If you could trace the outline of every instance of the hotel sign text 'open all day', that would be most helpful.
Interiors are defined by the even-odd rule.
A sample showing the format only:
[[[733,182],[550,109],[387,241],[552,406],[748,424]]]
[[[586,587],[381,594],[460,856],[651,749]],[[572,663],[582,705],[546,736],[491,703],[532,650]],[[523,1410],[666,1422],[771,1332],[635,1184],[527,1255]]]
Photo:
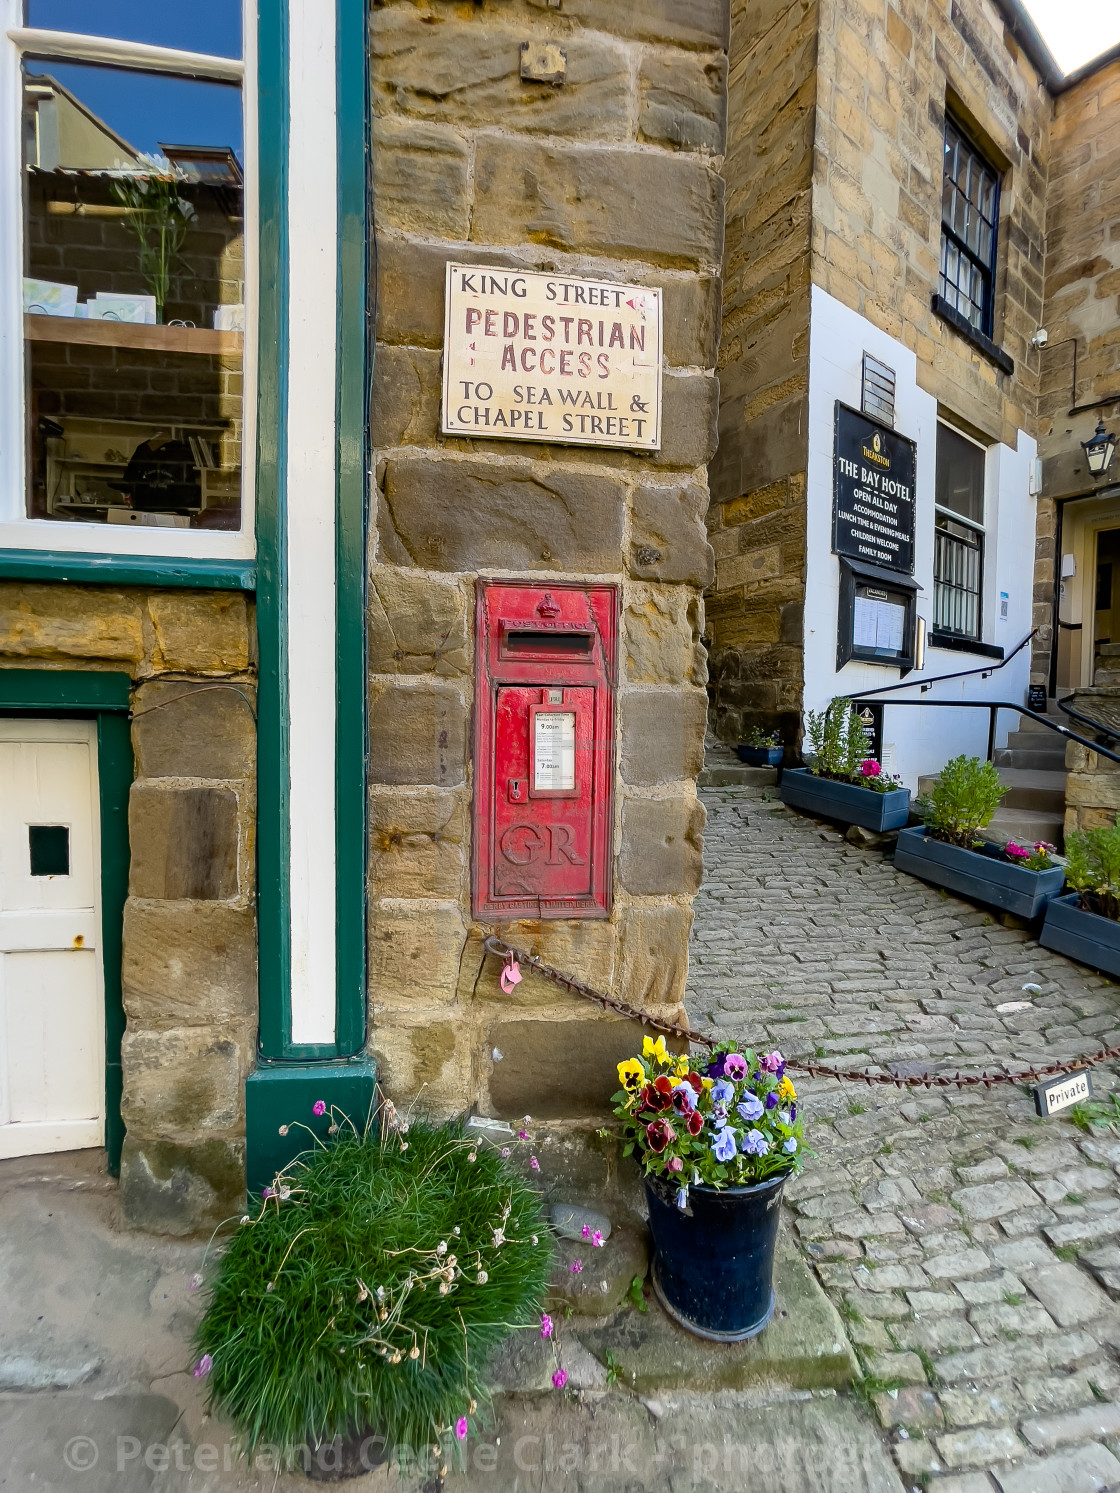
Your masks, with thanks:
[[[448,263],[446,287],[442,430],[448,434],[649,450],[659,450],[661,430],[661,293],[659,289],[504,268]]]

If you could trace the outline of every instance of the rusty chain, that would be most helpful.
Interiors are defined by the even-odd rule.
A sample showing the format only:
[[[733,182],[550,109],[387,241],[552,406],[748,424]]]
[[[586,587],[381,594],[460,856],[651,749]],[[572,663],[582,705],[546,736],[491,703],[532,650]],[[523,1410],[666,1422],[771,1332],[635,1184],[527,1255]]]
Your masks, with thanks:
[[[1080,1058],[1025,1070],[1019,1073],[902,1075],[833,1068],[816,1063],[785,1060],[785,1068],[816,1077],[823,1077],[903,1088],[955,1087],[960,1088],[1036,1082],[1082,1070],[1120,1057],[1120,1046],[1113,1046]],[[600,1006],[659,1031],[712,1049],[725,1040],[654,1016],[593,988],[545,963],[540,959],[492,935],[483,942],[485,952],[505,962],[513,960],[539,976]]]

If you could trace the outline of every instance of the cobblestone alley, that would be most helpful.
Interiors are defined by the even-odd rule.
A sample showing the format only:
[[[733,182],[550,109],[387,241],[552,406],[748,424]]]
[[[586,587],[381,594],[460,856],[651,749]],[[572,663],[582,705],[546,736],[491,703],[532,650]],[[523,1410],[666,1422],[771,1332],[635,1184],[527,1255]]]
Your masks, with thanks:
[[[934,1092],[805,1080],[793,1075],[808,1106],[809,1140],[818,1157],[787,1191],[790,1224],[842,1314],[865,1367],[874,1407],[907,1485],[956,1493],[1067,1493],[1120,1487],[1120,1254],[1120,1136],[1084,1134],[1067,1119],[1039,1120],[1026,1087]],[[688,1009],[693,1025],[847,1067],[1011,1071],[1120,1042],[1120,988],[1038,945],[1027,932],[894,870],[888,854],[847,844],[834,829],[782,808],[774,789],[707,789],[706,881],[696,906]],[[1111,1071],[1096,1070],[1097,1095],[1116,1083]]]

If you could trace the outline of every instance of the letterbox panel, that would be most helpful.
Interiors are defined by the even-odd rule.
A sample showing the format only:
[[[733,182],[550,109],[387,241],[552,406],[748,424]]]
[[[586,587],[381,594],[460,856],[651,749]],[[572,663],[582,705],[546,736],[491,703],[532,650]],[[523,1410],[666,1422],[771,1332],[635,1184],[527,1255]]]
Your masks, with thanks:
[[[478,582],[474,824],[472,840],[472,900],[475,916],[486,920],[607,916],[610,910],[614,757],[614,698],[617,643],[617,594],[614,586]]]
[[[595,690],[587,688],[564,689],[562,705],[541,705],[541,688],[499,687],[497,698],[494,825],[493,894],[498,897],[587,897],[591,894],[592,828],[592,739]],[[562,795],[537,786],[542,776],[536,743],[538,723],[555,721],[565,715],[573,717],[572,793]],[[527,784],[525,795],[510,793],[510,784]],[[551,753],[546,769],[557,757]]]

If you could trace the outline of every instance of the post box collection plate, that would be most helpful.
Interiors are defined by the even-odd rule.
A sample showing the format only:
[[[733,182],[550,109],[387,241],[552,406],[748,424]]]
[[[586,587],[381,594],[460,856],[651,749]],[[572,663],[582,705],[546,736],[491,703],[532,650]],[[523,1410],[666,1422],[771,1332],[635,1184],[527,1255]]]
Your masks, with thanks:
[[[485,580],[478,582],[476,618],[479,673],[476,700],[472,897],[474,915],[482,920],[607,917],[610,913],[614,758],[614,700],[617,664],[618,604],[616,587],[607,585],[541,584]]]

